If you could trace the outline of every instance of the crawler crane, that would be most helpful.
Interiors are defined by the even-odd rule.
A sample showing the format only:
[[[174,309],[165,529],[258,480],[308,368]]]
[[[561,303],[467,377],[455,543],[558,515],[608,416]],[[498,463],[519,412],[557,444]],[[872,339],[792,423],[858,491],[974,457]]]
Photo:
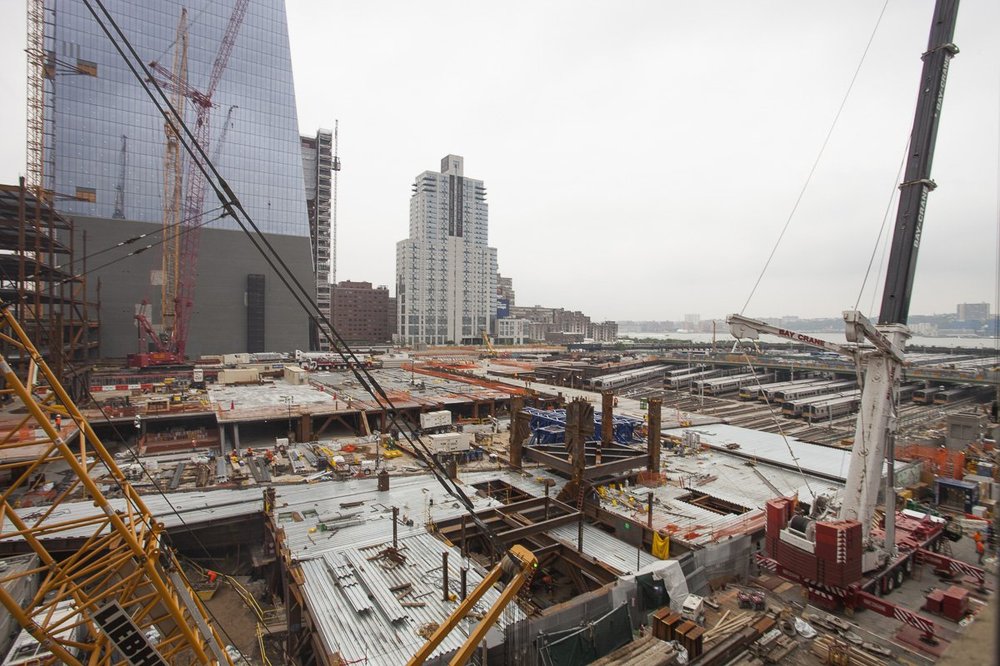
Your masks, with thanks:
[[[982,591],[985,579],[983,570],[934,552],[944,530],[944,521],[924,514],[895,511],[893,452],[896,407],[894,397],[903,369],[905,340],[910,336],[906,323],[927,196],[935,186],[930,171],[949,61],[958,50],[952,42],[959,0],[937,0],[924,67],[896,220],[878,324],[874,325],[858,311],[844,311],[848,345],[838,345],[735,314],[727,318],[734,337],[756,339],[762,332],[851,356],[864,370],[865,376],[848,473],[839,513],[834,520],[824,515],[793,515],[794,501],[783,497],[767,503],[766,553],[758,556],[759,565],[804,585],[812,602],[828,607],[867,608],[902,621],[920,630],[925,641],[935,642],[935,623],[915,612],[878,598],[900,584],[916,562],[927,562],[958,575],[971,576]],[[872,527],[884,462],[888,460],[884,526]]]

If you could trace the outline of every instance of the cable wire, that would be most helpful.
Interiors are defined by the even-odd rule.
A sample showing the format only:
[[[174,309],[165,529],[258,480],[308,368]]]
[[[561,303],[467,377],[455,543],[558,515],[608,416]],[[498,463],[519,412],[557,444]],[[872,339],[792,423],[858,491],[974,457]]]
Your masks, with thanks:
[[[75,273],[55,284],[58,286],[75,281],[90,274],[116,264],[122,261],[143,253],[166,242],[166,237],[159,240],[148,244],[105,263],[89,269],[81,273]],[[179,236],[198,229],[222,218],[225,217],[225,212],[215,217],[201,222],[197,224],[185,226],[178,234]],[[148,234],[143,234],[123,242],[110,249],[121,247],[148,236]]]
[[[59,270],[66,269],[72,270],[72,266],[78,263],[84,262],[111,251],[134,243],[143,239],[154,236],[166,229],[171,229],[183,226],[195,219],[211,214],[222,209],[221,205],[198,214],[161,228],[157,230],[131,237],[100,250],[90,253],[78,259],[74,259],[67,263],[57,265],[55,268]],[[213,218],[210,222],[220,218]],[[187,232],[181,231],[179,235]]]
[[[234,219],[301,308],[306,312],[312,324],[317,325],[321,333],[350,368],[359,382],[373,398],[410,445],[412,450],[427,466],[444,489],[464,506],[485,538],[497,546],[495,533],[475,512],[474,505],[463,489],[449,479],[442,463],[435,459],[427,446],[418,436],[415,442],[404,428],[399,425],[394,404],[372,375],[358,360],[356,356],[255,223],[227,182],[218,171],[187,125],[177,112],[153,75],[143,62],[101,0],[82,0],[165,120],[177,134],[179,140],[228,214]],[[496,551],[507,553],[507,546],[500,544]]]
[[[845,107],[880,25],[889,1],[885,0],[867,43],[838,109],[816,157],[800,190],[778,237],[739,314],[744,314],[779,247],[811,182]]]
[[[875,258],[881,245],[883,249],[882,255],[883,259],[888,242],[889,234],[885,234],[885,242],[883,242],[883,234],[887,227],[890,214],[899,191],[898,185],[901,181],[906,162],[909,145],[909,138],[908,138],[890,194],[883,216],[882,220],[862,282],[854,307],[857,311],[871,273]],[[873,302],[877,294],[877,288],[873,292]],[[881,272],[881,263],[879,273]]]

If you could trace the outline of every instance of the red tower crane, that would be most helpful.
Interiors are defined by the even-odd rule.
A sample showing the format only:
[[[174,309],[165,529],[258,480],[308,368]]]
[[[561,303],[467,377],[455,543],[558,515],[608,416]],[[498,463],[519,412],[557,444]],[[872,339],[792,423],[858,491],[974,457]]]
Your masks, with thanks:
[[[150,66],[157,76],[157,81],[164,90],[182,96],[192,103],[195,113],[195,126],[192,132],[201,151],[194,151],[194,157],[187,159],[184,178],[185,191],[181,217],[177,224],[180,240],[176,252],[176,270],[173,276],[164,275],[164,290],[173,294],[173,319],[164,318],[165,329],[161,336],[146,334],[158,353],[150,355],[136,355],[132,364],[138,366],[171,364],[184,362],[194,299],[206,181],[203,171],[207,166],[204,156],[208,154],[211,138],[211,122],[214,93],[228,65],[234,44],[245,16],[249,0],[236,0],[214,62],[207,86],[202,90],[195,89],[186,78],[156,62],[151,62]],[[140,328],[147,331],[152,329],[139,320]]]

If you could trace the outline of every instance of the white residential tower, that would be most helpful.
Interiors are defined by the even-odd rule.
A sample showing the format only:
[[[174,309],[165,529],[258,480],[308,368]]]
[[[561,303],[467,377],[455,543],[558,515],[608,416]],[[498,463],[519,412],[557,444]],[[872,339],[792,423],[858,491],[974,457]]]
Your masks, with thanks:
[[[497,249],[488,247],[488,209],[485,186],[482,181],[464,177],[462,156],[448,155],[441,160],[441,172],[425,171],[416,177],[410,202],[410,237],[397,243],[397,327],[400,343],[433,345],[471,343],[479,339],[483,331],[491,332],[497,308]]]

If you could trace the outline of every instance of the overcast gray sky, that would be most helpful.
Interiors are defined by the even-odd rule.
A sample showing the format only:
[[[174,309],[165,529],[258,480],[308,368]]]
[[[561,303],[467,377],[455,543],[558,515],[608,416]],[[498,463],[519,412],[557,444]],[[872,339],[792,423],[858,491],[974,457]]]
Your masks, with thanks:
[[[681,319],[686,312],[716,317],[742,308],[818,154],[881,12],[881,1],[679,1],[331,2],[287,0],[300,129],[307,134],[340,120],[340,185],[337,277],[395,286],[395,243],[407,235],[409,187],[415,176],[449,152],[465,156],[466,175],[486,181],[490,210],[490,244],[497,248],[501,274],[513,277],[518,303],[578,308],[598,319]],[[893,0],[889,4],[827,149],[767,273],[745,312],[752,315],[834,316],[854,305],[904,156],[933,6],[932,0]],[[930,195],[911,314],[953,312],[956,302],[993,302],[998,222],[998,127],[1000,123],[1000,4],[993,0],[962,0],[955,40],[961,50],[950,70],[933,173],[939,187]],[[0,79],[13,103],[0,108],[0,180],[12,183],[24,170],[24,66],[24,5],[22,0],[1,0],[7,20],[0,29],[6,63]],[[861,299],[862,310],[871,310],[871,291]]]

